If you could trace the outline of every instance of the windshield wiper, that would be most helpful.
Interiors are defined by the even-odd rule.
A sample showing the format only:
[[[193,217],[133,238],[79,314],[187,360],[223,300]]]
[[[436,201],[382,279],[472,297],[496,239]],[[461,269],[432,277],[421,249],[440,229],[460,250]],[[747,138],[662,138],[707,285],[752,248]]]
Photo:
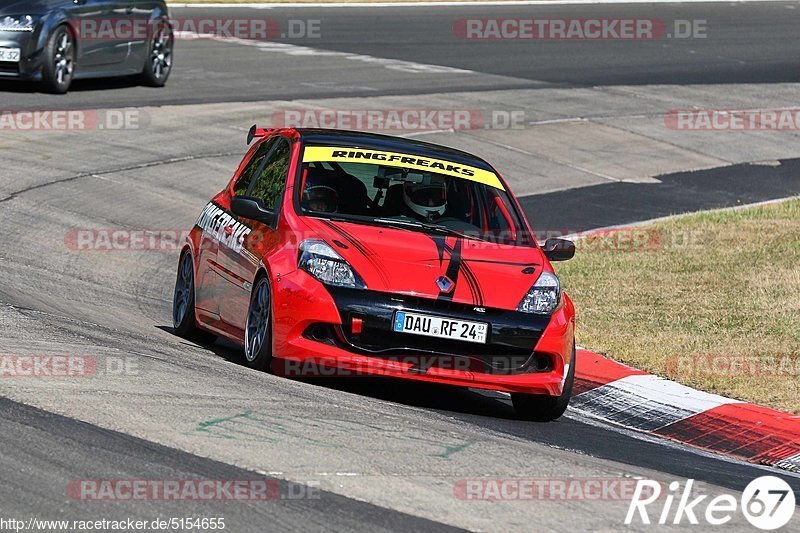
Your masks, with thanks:
[[[421,229],[445,235],[454,236],[462,238],[478,240],[486,242],[485,240],[477,236],[464,233],[445,226],[436,224],[423,222],[381,218],[374,218],[375,222],[390,225]]]
[[[368,225],[375,224],[381,224],[393,227],[398,227],[412,231],[417,230],[423,230],[440,234],[468,239],[478,240],[484,242],[490,242],[475,235],[468,234],[449,228],[445,226],[417,221],[386,218],[377,218],[363,219],[328,215],[322,217],[335,222],[345,222]]]

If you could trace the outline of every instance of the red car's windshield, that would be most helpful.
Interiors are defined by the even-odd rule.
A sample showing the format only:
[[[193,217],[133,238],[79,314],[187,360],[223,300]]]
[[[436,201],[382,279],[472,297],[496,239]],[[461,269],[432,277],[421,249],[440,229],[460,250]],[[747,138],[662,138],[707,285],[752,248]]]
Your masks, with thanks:
[[[482,170],[482,179],[469,175],[455,176],[454,168],[468,175],[470,167],[450,165],[448,174],[413,167],[420,165],[395,166],[389,162],[383,163],[344,161],[311,161],[304,157],[299,192],[301,214],[349,220],[379,225],[394,225],[422,231],[437,231],[461,235],[471,238],[506,244],[529,245],[530,239],[508,193],[494,173]],[[436,160],[422,160],[437,169]]]

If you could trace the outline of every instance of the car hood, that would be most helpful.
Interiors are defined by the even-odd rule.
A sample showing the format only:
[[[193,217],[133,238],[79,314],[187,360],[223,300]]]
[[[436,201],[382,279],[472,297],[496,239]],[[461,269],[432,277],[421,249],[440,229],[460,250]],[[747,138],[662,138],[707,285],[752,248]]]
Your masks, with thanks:
[[[540,274],[546,261],[538,248],[503,245],[456,237],[424,233],[415,231],[304,217],[306,223],[311,231],[329,244],[352,265],[371,290],[445,300],[483,307],[514,310]],[[447,276],[455,285],[449,292],[442,292],[436,282],[442,276]]]
[[[45,15],[49,10],[60,7],[65,7],[75,5],[71,2],[66,0],[19,0],[21,1],[0,2],[0,16],[13,15]]]

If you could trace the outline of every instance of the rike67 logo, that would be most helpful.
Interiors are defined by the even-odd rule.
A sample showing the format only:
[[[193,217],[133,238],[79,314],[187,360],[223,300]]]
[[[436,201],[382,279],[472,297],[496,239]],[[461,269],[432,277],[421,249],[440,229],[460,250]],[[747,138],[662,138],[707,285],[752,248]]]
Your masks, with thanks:
[[[639,480],[625,518],[625,524],[630,526],[635,520],[647,525],[652,523],[677,525],[687,523],[698,526],[704,518],[705,524],[716,526],[726,524],[734,518],[739,508],[746,519],[751,525],[761,530],[775,530],[788,524],[793,516],[796,504],[793,490],[787,482],[777,476],[762,476],[750,482],[744,490],[740,502],[731,494],[721,494],[707,501],[710,495],[704,494],[693,498],[693,480],[689,479],[682,489],[680,481],[669,483],[667,496],[662,495],[661,483],[651,480]],[[657,514],[651,519],[650,512],[654,510]],[[652,509],[647,508],[656,502]]]

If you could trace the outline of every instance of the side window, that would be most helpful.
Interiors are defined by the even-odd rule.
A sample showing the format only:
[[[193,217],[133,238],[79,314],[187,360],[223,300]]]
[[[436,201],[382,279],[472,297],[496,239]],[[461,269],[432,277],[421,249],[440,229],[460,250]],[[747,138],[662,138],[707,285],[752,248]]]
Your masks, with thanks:
[[[249,195],[257,197],[261,200],[267,209],[275,209],[279,198],[284,188],[290,161],[290,144],[284,140],[280,140],[256,178]]]
[[[261,166],[269,152],[279,138],[276,137],[263,142],[242,172],[238,180],[234,186],[234,195],[239,196],[246,195],[256,173]]]

